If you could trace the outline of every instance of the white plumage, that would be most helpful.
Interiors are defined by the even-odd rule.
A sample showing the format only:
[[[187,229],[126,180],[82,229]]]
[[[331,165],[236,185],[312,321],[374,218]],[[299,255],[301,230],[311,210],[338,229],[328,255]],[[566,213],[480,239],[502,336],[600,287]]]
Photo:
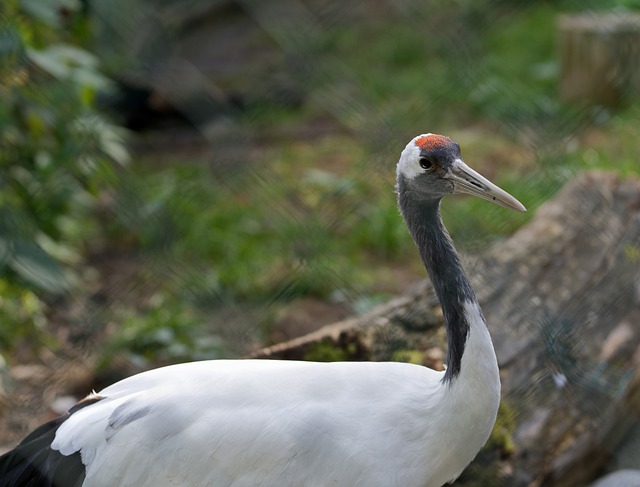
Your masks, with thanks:
[[[16,449],[0,458],[0,487],[55,485],[97,487],[211,486],[216,487],[327,487],[437,487],[456,478],[471,461],[488,438],[496,418],[500,395],[498,366],[488,330],[474,294],[440,218],[439,203],[445,193],[468,192],[522,212],[522,204],[463,164],[457,144],[446,137],[426,133],[413,139],[402,154],[398,167],[398,191],[400,207],[442,304],[448,336],[450,369],[446,373],[411,364],[354,362],[328,363],[257,360],[223,360],[196,362],[160,368],[132,376],[89,396],[67,415],[34,431]]]
[[[182,364],[153,370],[125,379],[97,393],[104,399],[73,414],[59,429],[51,447],[67,455],[79,450],[86,468],[86,486],[205,486],[228,487],[265,486],[375,486],[436,487],[458,476],[488,438],[496,416],[499,394],[495,355],[485,353],[493,347],[483,321],[476,320],[470,331],[466,355],[482,354],[483,360],[472,368],[464,368],[461,376],[449,386],[442,387],[442,373],[411,364],[354,362],[326,363],[256,360],[221,360]],[[470,304],[470,316],[478,313]]]

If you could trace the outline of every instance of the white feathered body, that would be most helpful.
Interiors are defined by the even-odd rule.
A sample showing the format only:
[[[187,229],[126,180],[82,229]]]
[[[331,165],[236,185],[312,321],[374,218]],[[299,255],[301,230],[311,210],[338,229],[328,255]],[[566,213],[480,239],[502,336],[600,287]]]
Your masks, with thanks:
[[[224,360],[196,362],[161,368],[130,377],[96,393],[104,399],[79,410],[61,425],[51,447],[66,455],[80,451],[86,470],[85,486],[121,486],[300,487],[355,486],[377,487],[437,487],[458,476],[488,439],[497,412],[499,393],[498,370],[489,335],[476,305],[466,306],[472,321],[460,375],[450,385],[442,382],[443,373],[411,364],[354,362],[332,363],[256,360]]]

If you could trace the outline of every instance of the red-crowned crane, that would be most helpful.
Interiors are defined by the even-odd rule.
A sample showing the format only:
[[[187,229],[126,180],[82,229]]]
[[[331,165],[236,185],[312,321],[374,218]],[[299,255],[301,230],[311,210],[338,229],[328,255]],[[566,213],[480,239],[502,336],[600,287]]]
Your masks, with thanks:
[[[463,163],[458,143],[441,135],[425,134],[415,137],[403,151],[397,166],[397,190],[399,207],[434,286],[443,310],[448,339],[447,371],[443,372],[405,363],[340,362],[326,363],[266,360],[213,360],[169,366],[131,376],[83,399],[65,415],[37,428],[13,450],[0,457],[0,485],[4,487],[144,486],[281,487],[357,487],[437,487],[458,477],[488,439],[496,418],[500,396],[499,371],[489,332],[468,278],[441,219],[439,207],[442,197],[454,193],[469,193],[518,211],[526,211],[521,203]]]

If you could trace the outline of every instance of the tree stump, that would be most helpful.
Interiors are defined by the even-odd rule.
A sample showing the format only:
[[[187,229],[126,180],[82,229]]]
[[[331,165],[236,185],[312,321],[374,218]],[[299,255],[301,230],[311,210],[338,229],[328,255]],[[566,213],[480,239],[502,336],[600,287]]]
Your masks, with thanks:
[[[640,96],[640,14],[623,13],[593,14],[582,14],[561,16],[558,21],[559,47],[561,69],[560,92],[562,97],[570,101],[583,101],[604,105],[614,105],[627,95]]]
[[[622,180],[610,173],[592,172],[579,176],[550,201],[539,208],[533,220],[511,237],[477,257],[464,259],[492,333],[501,370],[504,419],[499,426],[508,432],[501,442],[490,444],[455,485],[507,485],[515,487],[583,486],[596,477],[632,429],[640,425],[640,179]],[[305,359],[314,348],[331,345],[344,350],[345,358],[386,360],[419,350],[424,364],[434,365],[442,355],[431,352],[444,346],[442,319],[432,287],[426,280],[407,296],[400,297],[366,315],[330,325],[310,335],[261,350],[255,356]],[[637,467],[640,466],[640,452],[636,452]]]

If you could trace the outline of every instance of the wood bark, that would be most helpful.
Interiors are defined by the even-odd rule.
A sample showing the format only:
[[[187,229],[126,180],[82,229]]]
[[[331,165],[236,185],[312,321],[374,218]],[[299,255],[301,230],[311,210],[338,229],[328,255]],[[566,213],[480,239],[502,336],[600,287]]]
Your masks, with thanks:
[[[490,485],[488,479],[508,486],[582,486],[597,476],[633,427],[639,425],[640,409],[640,179],[622,179],[610,173],[592,172],[580,175],[562,189],[556,197],[539,208],[534,218],[514,235],[474,258],[464,259],[484,311],[493,338],[501,370],[503,403],[509,424],[506,442],[487,447],[456,485]],[[255,356],[304,359],[320,344],[339,347],[349,359],[389,360],[409,350],[419,350],[424,364],[438,366],[445,340],[441,312],[428,280],[407,295],[399,297],[367,314],[325,327],[314,333],[258,351]]]
[[[558,22],[558,31],[561,72],[560,92],[565,99],[607,105],[614,105],[627,95],[640,95],[640,15],[627,12],[602,14],[588,13],[561,16]]]

